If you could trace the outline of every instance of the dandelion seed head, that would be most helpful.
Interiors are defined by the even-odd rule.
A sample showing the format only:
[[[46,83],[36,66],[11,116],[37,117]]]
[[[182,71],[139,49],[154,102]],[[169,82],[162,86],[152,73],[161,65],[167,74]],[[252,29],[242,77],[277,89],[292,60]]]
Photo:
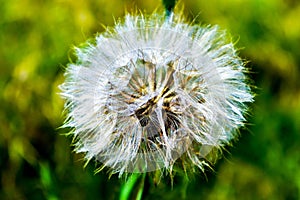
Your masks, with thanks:
[[[78,58],[77,63],[69,64],[65,72],[66,81],[61,85],[62,95],[66,100],[65,106],[68,111],[68,116],[64,126],[71,127],[75,139],[75,152],[84,152],[87,160],[95,159],[101,162],[104,167],[108,167],[112,172],[121,174],[129,172],[147,172],[165,168],[171,171],[176,161],[180,160],[183,164],[196,166],[202,170],[211,156],[212,151],[220,149],[231,142],[237,135],[239,127],[244,125],[248,102],[253,102],[253,97],[245,73],[247,72],[242,61],[238,56],[227,33],[216,26],[206,26],[192,25],[185,22],[179,14],[168,18],[160,14],[153,14],[149,16],[127,14],[124,21],[117,22],[115,26],[97,36],[94,44],[89,44],[84,48],[76,48],[76,54]]]

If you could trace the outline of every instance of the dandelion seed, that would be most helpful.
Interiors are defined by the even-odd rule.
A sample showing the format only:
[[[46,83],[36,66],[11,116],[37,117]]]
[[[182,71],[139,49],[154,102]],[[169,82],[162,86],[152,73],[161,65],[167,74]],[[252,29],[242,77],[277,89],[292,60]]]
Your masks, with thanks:
[[[165,168],[171,172],[175,163],[180,161],[183,166],[195,166],[203,170],[204,166],[214,157],[218,157],[214,150],[221,150],[223,146],[228,144],[237,136],[238,128],[244,125],[247,108],[247,103],[253,101],[253,96],[248,85],[243,62],[238,56],[228,35],[216,26],[202,26],[185,23],[180,15],[172,15],[167,18],[163,15],[155,14],[148,16],[127,14],[123,22],[118,22],[115,27],[97,36],[94,44],[89,44],[84,48],[76,48],[78,62],[68,65],[65,75],[67,80],[61,85],[62,95],[66,100],[65,106],[68,111],[68,116],[64,126],[73,128],[72,133],[76,140],[76,152],[84,152],[87,160],[96,159],[102,163],[102,168],[107,167],[114,173],[141,172],[147,172]]]

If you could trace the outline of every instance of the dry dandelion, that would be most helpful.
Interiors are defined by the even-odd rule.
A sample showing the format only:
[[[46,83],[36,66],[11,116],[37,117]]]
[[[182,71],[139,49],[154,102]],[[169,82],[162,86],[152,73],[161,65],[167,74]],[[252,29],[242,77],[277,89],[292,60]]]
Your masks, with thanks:
[[[193,25],[185,22],[181,15],[173,15],[153,14],[149,16],[128,14],[123,21],[119,21],[114,28],[110,28],[97,36],[94,43],[89,43],[83,48],[76,48],[77,62],[68,65],[65,75],[66,79],[61,86],[63,96],[66,100],[65,107],[69,114],[63,127],[71,127],[75,140],[75,152],[84,152],[87,160],[95,159],[103,163],[100,169],[107,167],[114,173],[148,172],[163,169],[172,170],[177,161],[184,168],[196,166],[202,170],[205,165],[218,157],[217,151],[232,141],[237,135],[239,127],[244,125],[248,101],[252,103],[253,99],[245,72],[247,72],[242,61],[238,56],[229,35],[215,26],[205,26]]]

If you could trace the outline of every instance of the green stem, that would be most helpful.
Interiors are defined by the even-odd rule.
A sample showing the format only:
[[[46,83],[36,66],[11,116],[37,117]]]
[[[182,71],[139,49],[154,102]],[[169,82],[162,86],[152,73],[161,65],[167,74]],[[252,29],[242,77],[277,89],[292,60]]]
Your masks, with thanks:
[[[135,186],[139,188],[137,188],[136,198],[135,199],[137,200],[141,200],[144,188],[144,184],[146,173],[141,174],[135,173],[136,174],[132,174],[129,178],[124,184],[121,188],[120,195],[120,200],[124,200],[133,199],[129,197],[131,197],[135,194],[132,193],[135,191]],[[140,184],[138,186],[137,183],[138,181],[141,176]]]

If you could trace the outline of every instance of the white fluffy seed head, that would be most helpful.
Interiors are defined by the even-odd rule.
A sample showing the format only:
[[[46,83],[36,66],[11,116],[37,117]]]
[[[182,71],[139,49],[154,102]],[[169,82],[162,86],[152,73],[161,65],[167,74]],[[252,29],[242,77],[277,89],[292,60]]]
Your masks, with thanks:
[[[67,80],[61,85],[62,95],[66,100],[65,106],[68,111],[68,117],[63,127],[72,127],[72,133],[76,140],[76,152],[85,152],[87,161],[94,158],[102,163],[104,167],[109,167],[113,173],[140,172],[147,172],[165,168],[171,172],[175,163],[180,161],[183,166],[197,166],[202,170],[207,161],[217,157],[215,151],[230,143],[232,139],[236,137],[239,127],[243,126],[245,122],[244,116],[247,110],[247,103],[253,101],[253,96],[248,85],[243,62],[237,55],[228,35],[216,26],[206,26],[192,25],[185,23],[180,15],[175,15],[168,18],[160,14],[155,14],[148,16],[127,14],[124,21],[116,24],[114,28],[110,29],[96,37],[95,44],[89,44],[84,48],[76,48],[78,62],[68,65],[65,75]]]

